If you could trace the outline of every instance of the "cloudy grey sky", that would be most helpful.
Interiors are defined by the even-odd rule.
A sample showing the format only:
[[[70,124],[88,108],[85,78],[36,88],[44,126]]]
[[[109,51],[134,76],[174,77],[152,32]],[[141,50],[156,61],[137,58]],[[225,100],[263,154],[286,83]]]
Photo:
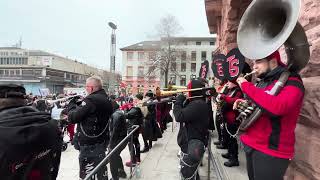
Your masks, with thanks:
[[[204,0],[0,0],[0,46],[10,46],[16,43],[22,35],[23,42],[22,47],[29,49],[38,49],[70,57],[79,61],[102,68],[109,69],[109,64],[110,36],[111,30],[106,23],[112,21],[118,26],[117,35],[117,45],[116,72],[121,66],[121,51],[118,49],[144,40],[151,40],[155,31],[155,25],[158,24],[160,18],[168,14],[174,15],[177,19],[183,28],[181,36],[210,36],[206,19]]]

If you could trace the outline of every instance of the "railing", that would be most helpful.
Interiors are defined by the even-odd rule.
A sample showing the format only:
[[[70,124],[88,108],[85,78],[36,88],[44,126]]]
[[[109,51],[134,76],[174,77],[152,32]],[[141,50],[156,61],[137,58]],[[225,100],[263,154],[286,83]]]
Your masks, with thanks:
[[[209,130],[208,146],[208,180],[210,180],[210,167],[211,163],[213,164],[218,180],[223,180],[223,176],[221,171],[219,167],[218,166],[217,162],[216,162],[211,149],[211,145],[212,137],[211,139],[212,134]]]
[[[139,127],[138,125],[133,125],[134,129],[111,151],[90,173],[91,174],[88,174],[84,180],[90,180],[96,174],[97,174],[100,169],[104,166],[109,163],[109,160],[112,155],[125,143],[126,143],[129,138],[131,138],[130,141],[132,145],[133,143],[133,133],[137,131]],[[130,170],[130,179],[132,178],[133,170],[131,165]]]

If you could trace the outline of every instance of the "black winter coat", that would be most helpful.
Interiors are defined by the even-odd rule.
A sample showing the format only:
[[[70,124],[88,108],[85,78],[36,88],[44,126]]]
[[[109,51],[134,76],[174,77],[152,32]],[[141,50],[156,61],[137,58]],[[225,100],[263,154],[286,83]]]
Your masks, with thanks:
[[[30,179],[41,179],[52,180],[56,179],[59,168],[62,145],[62,137],[56,121],[52,120],[50,114],[44,112],[40,112],[34,108],[26,106],[1,110],[0,111],[0,180],[7,180]]]
[[[127,127],[125,115],[122,111],[118,110],[117,109],[112,115],[110,119],[110,125],[109,123],[110,129],[110,140],[109,145],[112,150],[117,144],[118,144],[126,137],[127,133]]]
[[[185,125],[187,136],[188,141],[192,139],[197,139],[207,144],[208,138],[209,117],[208,116],[209,112],[209,108],[207,104],[204,99],[195,99],[190,102],[189,104],[184,107],[183,106],[183,102],[182,102],[177,99],[174,106],[173,111],[176,121],[179,122],[184,123]]]
[[[138,107],[133,107],[126,113],[126,117],[128,120],[128,124],[127,122],[128,127],[128,131],[129,133],[134,129],[133,126],[133,125],[137,125],[141,127],[143,122],[143,115],[140,108]],[[134,134],[134,136],[139,136],[140,130],[139,128]]]
[[[109,122],[109,118],[112,116],[113,108],[111,102],[105,91],[103,89],[93,93],[89,95],[85,98],[80,106],[78,106],[73,102],[71,101],[68,108],[69,111],[68,116],[68,120],[72,123],[77,123],[77,129],[76,138],[78,138],[79,145],[89,145],[105,143],[108,144],[109,138],[109,130],[108,126]]]

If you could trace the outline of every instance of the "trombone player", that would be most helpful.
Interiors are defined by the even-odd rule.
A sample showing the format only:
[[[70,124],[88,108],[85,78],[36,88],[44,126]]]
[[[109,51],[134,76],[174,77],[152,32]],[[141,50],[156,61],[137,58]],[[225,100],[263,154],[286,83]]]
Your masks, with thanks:
[[[206,97],[203,95],[203,91],[195,91],[189,92],[188,97],[188,103],[184,103],[187,99],[186,95],[181,94],[176,97],[176,101],[174,105],[173,112],[176,121],[181,123],[181,125],[178,136],[178,143],[181,148],[180,165],[181,167],[180,172],[182,179],[186,179],[190,180],[199,179],[199,175],[197,171],[204,153],[206,144],[208,141],[209,112],[209,108],[205,101]],[[205,88],[205,83],[198,79],[192,79],[188,85],[188,89],[201,88]]]

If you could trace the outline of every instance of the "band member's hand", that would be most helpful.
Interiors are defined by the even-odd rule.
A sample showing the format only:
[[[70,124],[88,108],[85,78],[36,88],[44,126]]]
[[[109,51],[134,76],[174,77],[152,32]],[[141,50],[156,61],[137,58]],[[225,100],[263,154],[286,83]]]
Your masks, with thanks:
[[[239,103],[242,103],[243,101],[243,103],[247,101],[243,99],[238,99],[234,102],[233,106],[233,110],[236,110],[239,105]]]
[[[245,78],[241,77],[238,77],[237,80],[236,80],[240,87],[241,89],[241,84],[244,82],[248,82]]]
[[[186,100],[186,96],[182,94],[178,95],[176,98],[176,102],[178,103],[182,103]]]

